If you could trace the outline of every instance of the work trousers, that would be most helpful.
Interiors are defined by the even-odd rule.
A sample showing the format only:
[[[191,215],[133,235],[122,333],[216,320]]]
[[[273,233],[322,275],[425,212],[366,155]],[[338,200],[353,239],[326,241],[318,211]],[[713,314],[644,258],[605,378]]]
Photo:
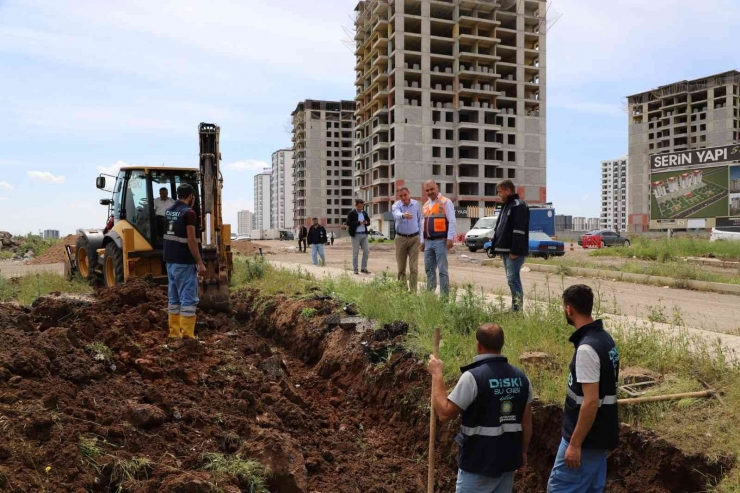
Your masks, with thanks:
[[[437,284],[437,269],[439,273],[440,292],[443,296],[447,297],[449,293],[449,281],[447,251],[447,239],[433,240],[426,239],[425,242],[424,260],[427,279],[427,290],[432,292],[436,290]]]
[[[397,234],[395,240],[396,255],[398,275],[398,279],[406,286],[407,278],[406,272],[407,268],[407,262],[408,260],[410,274],[408,277],[408,287],[412,293],[417,291],[418,273],[418,263],[420,239],[418,235],[411,237],[401,236]]]
[[[523,305],[523,288],[520,276],[521,269],[526,259],[526,256],[520,255],[515,259],[511,259],[508,254],[503,254],[503,261],[508,284],[512,295],[512,311],[518,311],[522,309]]]
[[[503,473],[499,478],[494,478],[466,472],[462,470],[458,470],[458,474],[456,486],[456,493],[512,493],[514,482],[514,472]]]
[[[565,455],[569,442],[562,438],[548,484],[547,493],[602,493],[605,487],[607,472],[607,450],[581,449],[581,464],[579,468],[569,469],[565,463]]]
[[[194,317],[196,314],[196,309],[199,302],[198,293],[198,285],[197,268],[195,264],[187,264],[167,263],[168,285],[168,312],[183,317]]]
[[[326,265],[325,259],[324,248],[324,244],[312,244],[312,258],[313,264],[317,266],[319,265],[317,255],[321,258],[322,265]]]
[[[307,243],[305,238],[299,238],[298,242],[299,250],[299,251],[306,252],[307,250]]]
[[[352,242],[352,256],[353,268],[355,272],[358,272],[358,260],[360,247],[363,252],[362,259],[361,268],[364,272],[367,268],[369,253],[369,244],[367,235],[364,233],[357,233],[351,238]]]

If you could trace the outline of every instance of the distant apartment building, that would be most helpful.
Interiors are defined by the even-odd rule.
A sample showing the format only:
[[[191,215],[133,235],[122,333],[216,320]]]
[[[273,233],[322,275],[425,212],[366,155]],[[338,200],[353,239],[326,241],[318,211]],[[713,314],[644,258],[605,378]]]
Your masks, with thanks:
[[[556,231],[567,231],[573,229],[573,216],[569,215],[555,215],[555,227]]]
[[[587,229],[587,218],[583,217],[573,217],[572,228],[573,231],[586,231]]]
[[[381,215],[387,218],[398,187],[407,186],[413,197],[422,198],[422,181],[433,178],[440,186],[441,192],[460,206],[493,207],[497,183],[504,179],[513,179],[524,199],[533,204],[546,202],[546,127],[545,123],[546,65],[546,2],[537,0],[449,0],[365,0],[356,6],[356,114],[354,184],[361,197],[369,203],[374,222]]]
[[[586,227],[585,231],[591,231],[601,229],[600,226],[600,218],[588,218],[586,221]]]
[[[354,204],[353,169],[353,141],[355,110],[355,101],[319,101],[307,100],[298,104],[292,115],[293,135],[293,158],[294,162],[293,179],[294,212],[293,223],[295,227],[302,225],[310,226],[311,220],[314,216],[329,229],[339,229]]]
[[[649,160],[651,154],[673,152],[740,143],[740,124],[738,119],[740,108],[740,72],[735,70],[695,80],[677,82],[628,97],[629,119],[628,125],[629,145],[628,190],[628,232],[644,232],[650,228],[651,196],[651,174]],[[688,228],[703,228],[707,225],[703,219],[689,219]],[[663,183],[668,193],[671,187],[680,187],[680,183]]]
[[[46,239],[59,239],[60,237],[60,232],[57,230],[44,230],[43,233],[43,238]]]
[[[248,210],[238,211],[238,235],[251,235],[251,231],[253,230],[253,213]]]
[[[294,226],[293,221],[293,151],[290,149],[283,149],[272,153],[271,197],[272,202],[271,211],[271,224],[272,229],[285,229],[292,230]]]
[[[271,177],[271,172],[265,172],[254,176],[254,203],[253,230],[267,230],[272,229],[271,224],[271,185],[270,181]]]
[[[601,177],[601,210],[600,225],[592,229],[609,229],[622,232],[627,231],[627,224],[628,184],[627,180],[628,170],[628,156],[626,155],[618,159],[614,160],[601,161],[601,166],[602,170]]]

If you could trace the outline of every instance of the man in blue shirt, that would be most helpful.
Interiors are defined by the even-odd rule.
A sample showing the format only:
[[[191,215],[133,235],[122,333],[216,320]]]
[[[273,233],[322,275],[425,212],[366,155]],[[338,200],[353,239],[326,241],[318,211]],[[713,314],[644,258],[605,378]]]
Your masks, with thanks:
[[[409,287],[412,292],[417,292],[419,246],[420,242],[419,236],[423,226],[423,219],[419,203],[415,200],[410,198],[410,193],[408,187],[400,187],[397,192],[398,200],[393,204],[392,211],[395,221],[395,228],[396,234],[395,238],[396,256],[399,280],[406,284],[406,268],[408,260],[410,274],[409,279]]]

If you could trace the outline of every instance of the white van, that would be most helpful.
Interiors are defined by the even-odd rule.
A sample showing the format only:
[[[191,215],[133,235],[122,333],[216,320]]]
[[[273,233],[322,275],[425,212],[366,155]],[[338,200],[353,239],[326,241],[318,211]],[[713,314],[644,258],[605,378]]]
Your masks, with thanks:
[[[494,230],[498,215],[480,218],[475,224],[471,230],[466,233],[465,238],[465,244],[468,248],[470,252],[475,252],[480,249],[483,249],[486,242],[493,237]]]

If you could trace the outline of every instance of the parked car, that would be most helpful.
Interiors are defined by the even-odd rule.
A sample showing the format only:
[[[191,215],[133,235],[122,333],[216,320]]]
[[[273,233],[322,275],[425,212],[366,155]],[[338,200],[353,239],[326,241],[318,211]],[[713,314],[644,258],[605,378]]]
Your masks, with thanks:
[[[485,249],[484,246],[493,235],[497,217],[497,215],[480,218],[475,224],[472,229],[465,234],[465,244],[470,252],[474,253],[480,249]]]
[[[387,238],[382,233],[377,231],[371,230],[368,234],[368,239],[380,240],[381,239],[386,240]]]
[[[546,259],[552,256],[563,256],[565,253],[565,247],[563,242],[553,239],[546,234],[541,232],[530,232],[529,245],[529,256],[534,257],[540,257]],[[484,243],[484,248],[487,253],[489,258],[494,258],[496,254],[493,249],[491,240]]]
[[[251,236],[249,235],[238,235],[235,241],[251,241]]]
[[[740,232],[735,232],[719,230],[720,229],[713,228],[711,234],[710,238],[710,242],[721,240],[736,241],[740,241]]]
[[[601,236],[601,248],[605,247],[620,246],[629,247],[631,243],[629,239],[612,230],[595,230],[587,233],[581,237],[578,238],[578,245],[583,247],[583,236]]]

